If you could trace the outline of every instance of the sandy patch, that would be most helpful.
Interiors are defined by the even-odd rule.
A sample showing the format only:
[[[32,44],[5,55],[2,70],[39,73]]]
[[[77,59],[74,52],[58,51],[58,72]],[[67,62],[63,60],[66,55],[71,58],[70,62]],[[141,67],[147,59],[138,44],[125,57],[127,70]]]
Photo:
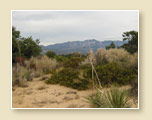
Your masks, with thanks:
[[[13,87],[12,96],[12,104],[13,108],[88,108],[91,106],[85,101],[84,97],[94,93],[96,91],[90,90],[80,91],[70,88],[58,85],[47,85],[43,80],[42,82],[42,77],[38,77],[40,78],[34,78],[33,81],[29,82],[28,85],[29,83],[28,87],[24,88],[20,87]]]

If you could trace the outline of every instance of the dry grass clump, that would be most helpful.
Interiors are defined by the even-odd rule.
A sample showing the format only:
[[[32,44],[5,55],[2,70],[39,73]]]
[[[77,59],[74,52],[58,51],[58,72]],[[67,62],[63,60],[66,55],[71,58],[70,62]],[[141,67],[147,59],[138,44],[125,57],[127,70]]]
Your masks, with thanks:
[[[107,53],[106,57],[109,63],[110,62],[125,62],[129,61],[130,55],[128,52],[123,49],[111,49],[107,50],[107,51],[106,55]]]
[[[99,48],[96,53],[95,57],[96,59],[96,63],[97,65],[106,64],[108,62],[107,59],[107,54],[106,56],[107,50],[105,50],[101,48]]]
[[[104,64],[110,62],[117,62],[122,61],[120,62],[127,61],[129,59],[130,55],[128,52],[123,49],[110,49],[108,50],[99,48],[97,51],[96,56],[96,60],[97,64]]]
[[[137,52],[135,53],[132,55],[131,55],[128,65],[128,67],[133,67],[137,69],[138,69],[138,53]]]
[[[12,76],[12,85],[15,86],[13,85],[18,85],[22,87],[27,87],[28,86],[27,81],[28,81],[32,78],[30,78],[30,73],[27,68],[22,66],[19,64],[18,64],[12,68],[13,75]]]
[[[58,64],[56,61],[56,60],[48,58],[47,56],[43,56],[39,58],[37,58],[31,57],[28,61],[27,59],[24,63],[26,64],[24,66],[17,63],[17,64],[13,66],[12,71],[13,75],[12,76],[12,80],[13,86],[15,85],[24,86],[22,87],[27,86],[26,82],[29,81],[30,81],[35,77],[39,77],[43,74],[49,73],[54,71],[56,68]]]
[[[30,68],[36,70],[34,71],[38,71],[40,74],[40,72],[43,73],[47,73],[51,72],[55,70],[58,64],[56,60],[54,59],[49,58],[46,56],[42,56],[41,58],[37,58],[31,57],[32,58],[28,61],[26,61],[26,65]]]
[[[125,67],[135,67],[133,66],[137,67],[138,65],[138,53],[136,53],[132,55],[125,50],[124,49],[120,49],[114,48],[116,49],[110,49],[108,50],[99,48],[97,51],[95,58],[96,56],[96,64],[99,65],[110,63],[115,62],[127,63],[127,66]]]

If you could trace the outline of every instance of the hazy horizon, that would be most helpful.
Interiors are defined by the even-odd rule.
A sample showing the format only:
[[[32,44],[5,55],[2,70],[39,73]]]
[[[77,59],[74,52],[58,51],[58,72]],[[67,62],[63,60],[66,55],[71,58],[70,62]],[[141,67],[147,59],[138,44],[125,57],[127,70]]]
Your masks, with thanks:
[[[81,41],[91,39],[95,39],[100,41],[109,40],[122,40],[122,33],[128,31],[134,30],[138,31],[138,11],[125,11],[121,10],[123,11],[13,11],[12,14],[12,26],[17,27],[15,28],[21,32],[21,36],[26,37],[31,36],[35,39],[40,39],[40,44],[43,45],[53,44],[66,42],[71,41]]]

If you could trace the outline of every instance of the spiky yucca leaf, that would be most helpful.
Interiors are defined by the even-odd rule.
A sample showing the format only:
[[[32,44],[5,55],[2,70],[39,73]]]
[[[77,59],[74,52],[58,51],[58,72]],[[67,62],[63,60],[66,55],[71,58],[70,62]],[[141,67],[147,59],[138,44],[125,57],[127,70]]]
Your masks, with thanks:
[[[112,108],[123,108],[127,107],[127,104],[126,104],[128,101],[128,90],[115,88],[112,88],[104,94],[104,100],[105,102],[104,103],[105,107]]]
[[[94,94],[87,97],[86,96],[86,100],[88,101],[89,104],[90,102],[91,107],[100,108],[124,108],[128,107],[127,105],[128,99],[129,101],[128,96],[128,90],[116,88],[115,87],[111,87],[113,88],[110,88],[110,90],[107,90],[103,92],[103,90],[99,90]]]

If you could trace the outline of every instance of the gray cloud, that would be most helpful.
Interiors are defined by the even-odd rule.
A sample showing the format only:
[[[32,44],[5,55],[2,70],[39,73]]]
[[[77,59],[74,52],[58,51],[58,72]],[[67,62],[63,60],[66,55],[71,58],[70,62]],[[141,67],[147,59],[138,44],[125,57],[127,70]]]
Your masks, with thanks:
[[[122,40],[122,33],[126,31],[133,30],[137,30],[138,32],[138,12],[136,11],[13,11],[12,14],[12,25],[16,27],[17,29],[21,31],[21,35],[25,37],[29,36],[33,36],[34,39],[38,38],[39,39],[40,39],[41,44],[60,43],[62,42],[80,40],[91,39],[93,38],[99,40]]]

